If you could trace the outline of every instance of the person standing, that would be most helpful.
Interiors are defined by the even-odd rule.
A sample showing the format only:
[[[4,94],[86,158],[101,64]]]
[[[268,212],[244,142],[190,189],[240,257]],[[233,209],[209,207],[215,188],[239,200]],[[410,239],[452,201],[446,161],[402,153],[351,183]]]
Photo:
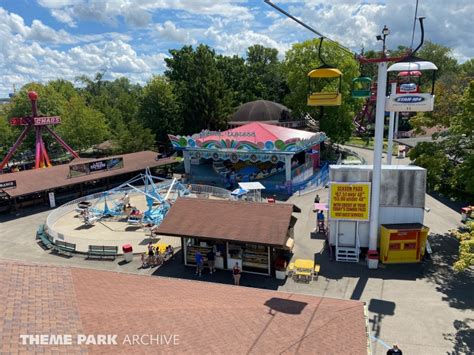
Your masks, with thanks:
[[[208,265],[210,270],[210,274],[214,274],[212,273],[215,272],[215,254],[213,249],[210,249],[206,256],[208,261]]]
[[[233,272],[234,284],[238,286],[239,286],[240,282],[241,272],[241,268],[240,270],[239,264],[240,263],[236,262],[234,267],[233,268]]]
[[[150,242],[147,247],[147,251],[148,257],[147,264],[151,266],[154,266],[154,252],[152,243]]]
[[[199,250],[197,250],[195,254],[196,268],[196,274],[198,274],[199,278],[202,274],[203,264],[203,257]]]
[[[318,194],[317,194],[314,200],[314,203],[320,203],[320,198]]]
[[[387,351],[387,355],[402,355],[402,351],[399,349],[397,344],[394,344],[392,348]]]

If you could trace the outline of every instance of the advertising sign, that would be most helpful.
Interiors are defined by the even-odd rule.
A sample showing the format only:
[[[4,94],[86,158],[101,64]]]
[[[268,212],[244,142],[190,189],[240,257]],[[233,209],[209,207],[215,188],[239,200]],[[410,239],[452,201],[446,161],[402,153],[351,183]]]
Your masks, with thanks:
[[[329,219],[342,220],[368,221],[370,216],[370,191],[371,183],[367,182],[368,183],[330,183]]]
[[[10,119],[10,124],[16,126],[25,125],[29,125],[33,123],[36,126],[51,125],[60,124],[62,119],[58,116],[45,116],[43,117],[33,117],[35,118],[27,117],[17,117]]]
[[[47,125],[51,125],[60,124],[61,122],[61,118],[58,116],[52,116],[50,117],[35,117],[34,120],[34,125],[36,126]]]
[[[122,157],[117,157],[119,158],[114,158],[91,162],[72,165],[69,166],[69,177],[76,177],[90,174],[91,173],[105,171],[122,168],[124,166]]]
[[[11,180],[13,181],[8,181],[0,182],[0,189],[5,189],[16,188],[16,180]]]
[[[48,196],[49,198],[50,206],[51,208],[55,208],[56,207],[55,194],[54,192],[49,192]]]
[[[435,96],[428,93],[407,93],[405,94],[397,94],[391,95],[386,99],[386,103],[385,110],[392,112],[420,112],[433,111],[434,107],[434,100]]]

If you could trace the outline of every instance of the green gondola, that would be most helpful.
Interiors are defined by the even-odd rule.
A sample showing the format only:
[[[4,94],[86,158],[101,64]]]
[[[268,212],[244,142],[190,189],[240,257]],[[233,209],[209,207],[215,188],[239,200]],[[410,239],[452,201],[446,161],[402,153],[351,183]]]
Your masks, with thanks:
[[[366,98],[371,96],[371,89],[372,79],[369,77],[357,77],[352,80],[352,97],[355,98]]]

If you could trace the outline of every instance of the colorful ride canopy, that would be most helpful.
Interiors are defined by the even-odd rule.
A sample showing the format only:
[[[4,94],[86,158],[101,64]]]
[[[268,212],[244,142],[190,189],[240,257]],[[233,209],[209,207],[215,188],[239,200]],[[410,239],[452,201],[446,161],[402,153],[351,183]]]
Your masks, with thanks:
[[[220,132],[207,131],[205,130],[192,136],[177,136],[169,135],[173,148],[179,150],[231,150],[245,152],[270,151],[275,152],[297,152],[303,150],[320,143],[326,139],[325,134],[321,132],[315,133],[257,122],[254,122],[235,128]]]

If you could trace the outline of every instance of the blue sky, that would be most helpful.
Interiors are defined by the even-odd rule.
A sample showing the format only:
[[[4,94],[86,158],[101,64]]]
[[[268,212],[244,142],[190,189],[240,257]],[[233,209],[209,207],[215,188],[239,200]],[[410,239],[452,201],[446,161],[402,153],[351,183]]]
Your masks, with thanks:
[[[282,58],[293,43],[311,38],[312,34],[275,11],[261,0],[0,0],[0,98],[8,95],[14,84],[19,87],[30,81],[44,82],[59,78],[71,80],[80,75],[91,75],[105,69],[107,80],[126,75],[130,80],[143,84],[154,74],[162,73],[165,68],[164,60],[168,55],[168,50],[190,44],[206,43],[222,54],[244,56],[247,47],[256,43],[279,49]],[[331,38],[354,50],[378,47],[375,37],[386,24],[392,31],[388,41],[389,46],[409,45],[416,0],[400,0],[372,1],[344,0],[322,1],[275,0],[274,2]],[[474,41],[471,32],[474,2],[470,0],[445,1],[437,0],[420,0],[418,15],[426,16],[426,38],[453,48],[453,55],[462,62],[474,56]]]

